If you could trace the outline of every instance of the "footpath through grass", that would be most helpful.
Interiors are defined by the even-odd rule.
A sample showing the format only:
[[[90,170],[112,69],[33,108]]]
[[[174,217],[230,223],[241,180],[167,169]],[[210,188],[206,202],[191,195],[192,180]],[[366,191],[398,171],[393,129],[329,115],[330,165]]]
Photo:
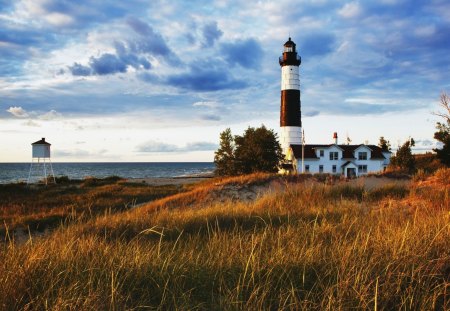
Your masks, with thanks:
[[[431,183],[415,184],[408,188],[389,185],[368,191],[356,186],[322,184],[308,181],[284,185],[282,191],[272,191],[252,202],[241,203],[234,201],[196,205],[186,198],[174,197],[180,208],[174,207],[169,198],[130,211],[96,217],[89,221],[60,228],[46,238],[32,239],[21,245],[6,243],[0,253],[0,308],[7,310],[67,310],[337,310],[359,309],[368,310],[448,310],[450,306],[450,204],[448,180],[439,178]],[[208,196],[207,185],[192,192],[200,202]]]

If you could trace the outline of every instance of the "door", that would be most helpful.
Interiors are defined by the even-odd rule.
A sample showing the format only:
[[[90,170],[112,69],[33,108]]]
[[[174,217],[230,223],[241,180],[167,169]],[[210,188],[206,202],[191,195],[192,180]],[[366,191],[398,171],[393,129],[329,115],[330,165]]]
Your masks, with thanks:
[[[347,178],[352,178],[356,177],[356,169],[354,168],[347,168]]]

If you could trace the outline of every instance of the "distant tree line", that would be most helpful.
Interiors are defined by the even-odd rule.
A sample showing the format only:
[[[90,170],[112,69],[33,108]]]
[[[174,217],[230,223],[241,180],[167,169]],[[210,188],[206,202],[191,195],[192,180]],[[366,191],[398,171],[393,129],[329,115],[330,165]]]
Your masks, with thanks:
[[[238,135],[233,136],[229,127],[220,134],[220,144],[218,149],[215,153],[214,162],[216,166],[215,174],[221,176],[245,174],[256,172],[277,172],[279,163],[283,157],[281,148],[276,134],[263,125],[258,128],[248,127],[242,136]]]

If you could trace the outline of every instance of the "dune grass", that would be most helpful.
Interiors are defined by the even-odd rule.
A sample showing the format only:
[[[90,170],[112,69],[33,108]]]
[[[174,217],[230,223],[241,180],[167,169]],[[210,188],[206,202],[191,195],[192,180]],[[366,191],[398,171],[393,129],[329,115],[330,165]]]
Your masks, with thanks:
[[[115,212],[125,210],[137,204],[153,200],[184,191],[184,189],[174,185],[158,186],[150,186],[140,183],[128,183],[119,177],[111,177],[103,179],[89,178],[77,180],[60,179],[58,184],[40,185],[10,184],[0,185],[0,235],[4,235],[7,229],[11,232],[18,230],[32,231],[43,231],[57,226],[62,223],[66,223],[81,219],[88,219],[96,215],[108,212]]]
[[[445,310],[450,308],[450,201],[446,184],[404,187],[390,185],[370,191],[354,186],[300,182],[284,185],[283,191],[273,191],[252,202],[211,202],[197,207],[187,198],[181,200],[180,195],[125,212],[99,215],[89,221],[60,227],[48,236],[40,238],[32,237],[24,244],[3,243],[0,257],[0,308],[7,310],[210,310],[342,310],[354,309],[373,310]],[[204,184],[194,195],[201,201],[214,186]],[[242,184],[255,182],[264,176],[241,178]],[[232,179],[223,182],[240,183]],[[177,210],[174,202],[181,205]]]

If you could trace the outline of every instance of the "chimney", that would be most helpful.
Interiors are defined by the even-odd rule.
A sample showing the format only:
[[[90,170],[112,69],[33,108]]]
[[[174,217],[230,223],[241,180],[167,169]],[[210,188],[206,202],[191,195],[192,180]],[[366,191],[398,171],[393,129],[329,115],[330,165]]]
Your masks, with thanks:
[[[338,143],[338,137],[337,132],[334,132],[333,136],[334,142],[337,146]]]
[[[45,138],[43,136],[42,141],[45,142]]]

